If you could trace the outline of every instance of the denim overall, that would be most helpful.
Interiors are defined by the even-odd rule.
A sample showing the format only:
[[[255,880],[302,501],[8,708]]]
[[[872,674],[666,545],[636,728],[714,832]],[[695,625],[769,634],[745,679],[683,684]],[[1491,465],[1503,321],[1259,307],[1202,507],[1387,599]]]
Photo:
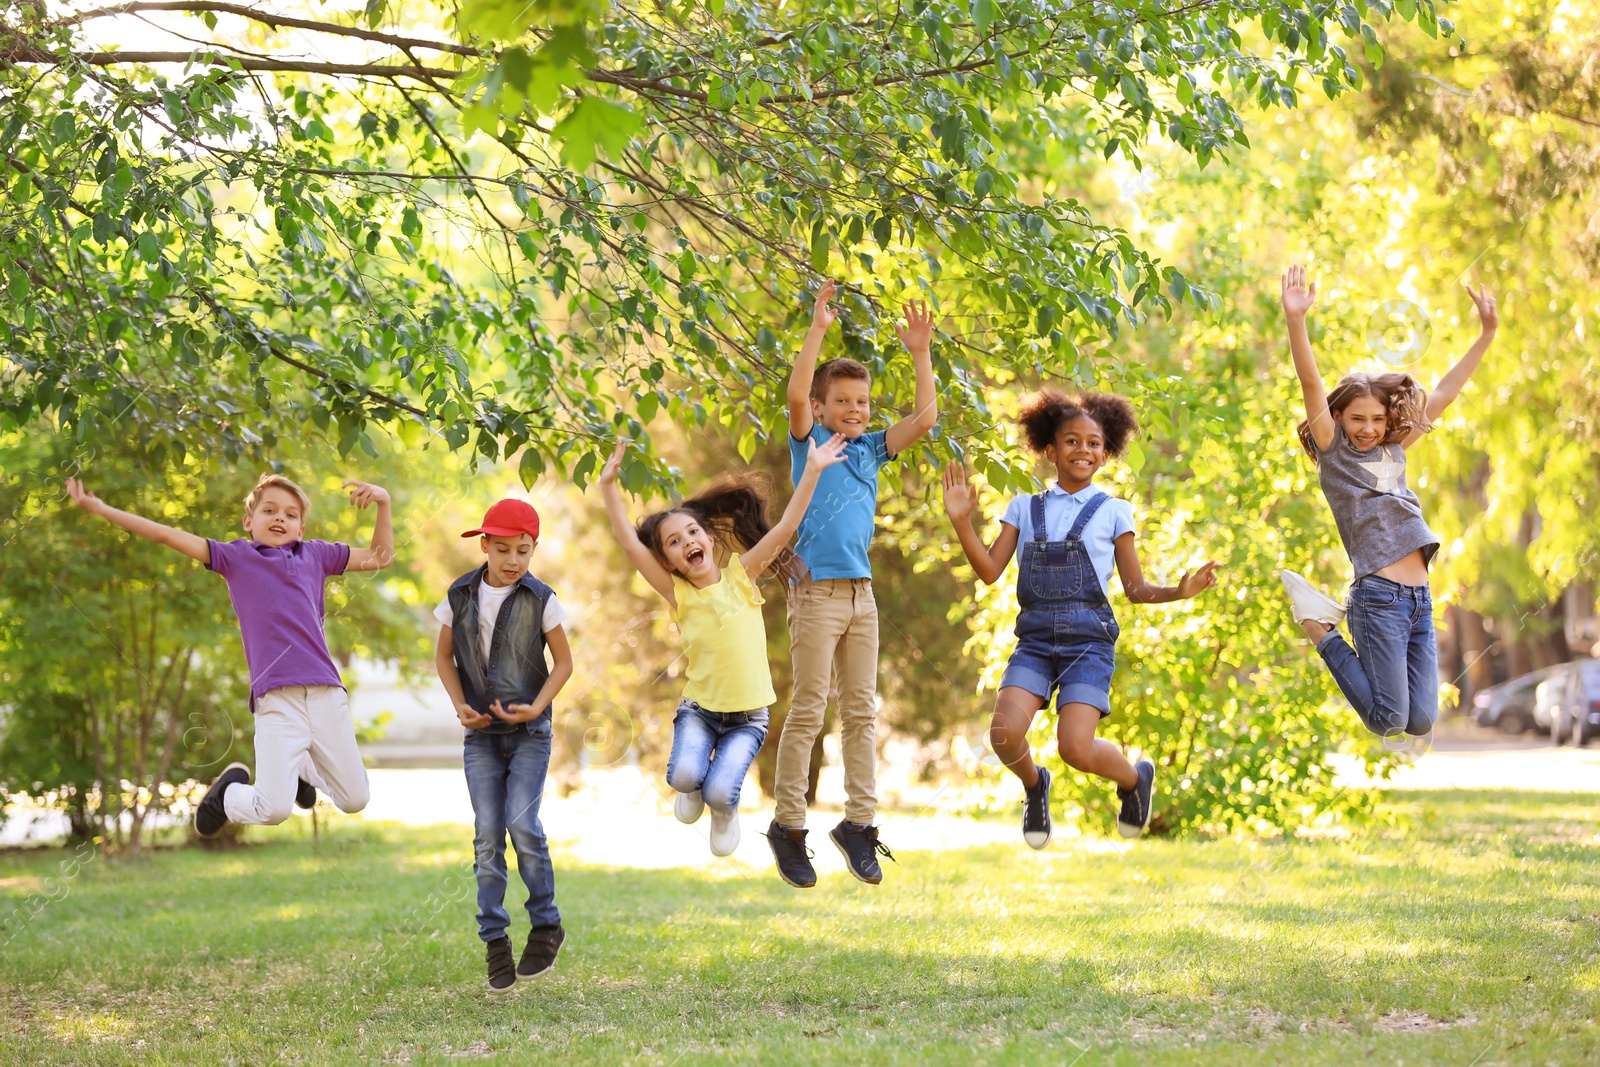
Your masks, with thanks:
[[[1114,644],[1121,633],[1081,536],[1085,526],[1111,495],[1102,493],[1084,505],[1063,541],[1047,541],[1044,492],[1031,498],[1032,540],[1023,543],[1018,584],[1019,615],[1016,626],[1017,645],[1000,685],[1016,685],[1047,700],[1052,690],[1057,691],[1057,708],[1076,701],[1097,707],[1103,717],[1109,714],[1109,692],[1114,663]]]

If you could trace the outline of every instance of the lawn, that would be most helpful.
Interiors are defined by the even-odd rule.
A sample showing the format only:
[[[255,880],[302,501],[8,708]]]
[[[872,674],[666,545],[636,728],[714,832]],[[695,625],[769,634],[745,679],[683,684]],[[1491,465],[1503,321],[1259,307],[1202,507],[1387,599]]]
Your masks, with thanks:
[[[175,848],[132,862],[93,857],[73,871],[70,851],[0,854],[0,1056],[8,1063],[425,1063],[480,1056],[514,1063],[1159,1064],[1595,1064],[1600,1052],[1600,796],[1456,792],[1393,795],[1381,823],[1340,842],[1070,842],[1038,855],[1018,846],[902,854],[878,889],[833,874],[805,893],[765,876],[589,868],[558,859],[559,896],[570,938],[555,973],[499,998],[486,995],[473,918],[469,839],[461,827],[414,829],[342,819],[313,842],[303,820],[257,835],[227,854]],[[518,948],[527,919],[514,907]]]

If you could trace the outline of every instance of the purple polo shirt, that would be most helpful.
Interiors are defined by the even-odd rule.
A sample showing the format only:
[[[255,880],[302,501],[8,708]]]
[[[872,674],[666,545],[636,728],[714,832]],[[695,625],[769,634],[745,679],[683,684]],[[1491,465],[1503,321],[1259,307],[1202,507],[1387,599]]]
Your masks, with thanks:
[[[328,650],[323,628],[325,612],[324,585],[326,578],[344,573],[351,552],[347,544],[309,539],[278,548],[245,539],[225,543],[210,539],[210,568],[225,579],[239,624],[251,680],[250,692],[252,712],[257,698],[270,690],[287,686],[329,685],[342,687],[342,680]]]

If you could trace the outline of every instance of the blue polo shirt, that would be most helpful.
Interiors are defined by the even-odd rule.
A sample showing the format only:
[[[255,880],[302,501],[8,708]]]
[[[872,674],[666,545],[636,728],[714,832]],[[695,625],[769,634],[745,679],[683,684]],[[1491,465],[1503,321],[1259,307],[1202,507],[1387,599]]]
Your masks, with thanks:
[[[822,471],[813,498],[800,523],[796,551],[814,579],[871,578],[868,550],[874,530],[879,469],[891,459],[886,446],[886,429],[861,435],[847,443],[844,461]],[[809,440],[821,447],[834,435],[816,422],[807,440],[788,435],[794,483],[798,484],[805,471]]]
[[[1082,540],[1105,593],[1109,596],[1109,582],[1114,566],[1114,543],[1116,538],[1135,529],[1132,507],[1129,502],[1114,497],[1101,505],[1082,531]],[[1075,493],[1068,493],[1053,481],[1046,490],[1045,507],[1046,539],[1052,541],[1063,540],[1076,520],[1084,504],[1104,491],[1092,484]],[[1018,559],[1021,554],[1021,545],[1034,537],[1031,513],[1032,494],[1013,497],[1000,521],[1018,529]]]

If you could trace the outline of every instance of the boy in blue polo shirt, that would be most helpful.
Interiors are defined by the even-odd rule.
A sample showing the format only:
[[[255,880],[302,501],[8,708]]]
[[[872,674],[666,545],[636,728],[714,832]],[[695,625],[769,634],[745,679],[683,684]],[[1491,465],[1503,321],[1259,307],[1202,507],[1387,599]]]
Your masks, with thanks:
[[[830,280],[817,291],[812,323],[791,374],[787,393],[793,475],[797,483],[804,472],[809,442],[823,443],[838,433],[848,440],[844,461],[824,471],[798,531],[798,573],[790,581],[788,611],[794,684],[791,704],[778,745],[775,816],[767,835],[781,880],[800,889],[814,886],[817,878],[804,840],[811,753],[823,723],[831,678],[837,678],[842,754],[847,802],[843,821],[829,833],[853,876],[872,885],[882,882],[877,854],[893,857],[878,840],[875,818],[875,732],[878,623],[868,553],[874,526],[879,469],[927,433],[937,420],[936,389],[930,351],[933,318],[926,303],[908,303],[898,335],[912,355],[916,379],[914,411],[886,430],[869,432],[871,378],[863,364],[843,357],[816,364],[824,338],[837,313],[828,306],[839,286]]]

